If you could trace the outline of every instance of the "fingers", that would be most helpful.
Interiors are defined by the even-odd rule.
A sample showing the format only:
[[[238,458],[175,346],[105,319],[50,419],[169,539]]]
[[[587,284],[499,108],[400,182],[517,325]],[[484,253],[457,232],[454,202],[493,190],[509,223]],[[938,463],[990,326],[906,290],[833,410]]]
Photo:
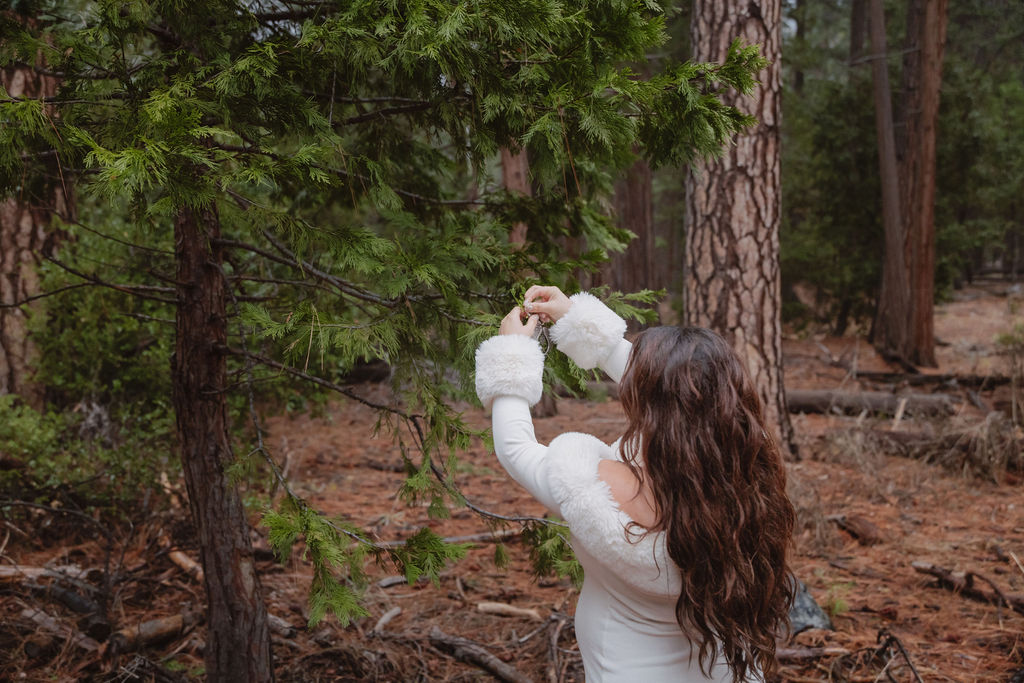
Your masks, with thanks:
[[[545,301],[549,300],[554,297],[561,294],[561,292],[557,287],[549,286],[534,285],[529,288],[526,293],[524,299],[525,302],[529,303],[539,298]]]
[[[502,321],[499,327],[499,334],[504,335],[522,335],[529,336],[533,334],[539,322],[538,315],[531,315],[524,324],[522,318],[523,313],[521,308],[517,306],[510,311]]]

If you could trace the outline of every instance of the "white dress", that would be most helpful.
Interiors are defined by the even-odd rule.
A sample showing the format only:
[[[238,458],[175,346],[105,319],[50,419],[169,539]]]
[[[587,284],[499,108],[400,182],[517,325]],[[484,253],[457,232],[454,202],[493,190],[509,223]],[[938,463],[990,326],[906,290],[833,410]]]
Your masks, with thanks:
[[[564,433],[545,446],[536,441],[529,406],[540,399],[543,355],[537,342],[523,335],[496,336],[484,342],[477,351],[476,391],[485,406],[491,405],[496,456],[510,475],[537,499],[569,524],[573,548],[586,573],[575,616],[576,633],[588,683],[701,683],[730,680],[728,667],[717,661],[708,679],[697,664],[697,650],[679,628],[674,610],[681,586],[678,568],[666,553],[664,532],[652,533],[641,539],[627,537],[628,516],[618,507],[607,485],[597,476],[600,459],[619,459],[618,449],[586,434]],[[584,369],[600,367],[617,382],[621,380],[632,345],[622,337],[626,323],[590,294],[575,294],[569,312],[550,329],[557,346]]]

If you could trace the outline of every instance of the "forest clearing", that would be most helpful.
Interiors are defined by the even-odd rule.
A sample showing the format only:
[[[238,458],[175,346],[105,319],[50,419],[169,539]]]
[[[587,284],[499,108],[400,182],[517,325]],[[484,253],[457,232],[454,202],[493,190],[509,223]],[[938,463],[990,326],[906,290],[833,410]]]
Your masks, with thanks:
[[[957,448],[934,451],[929,462],[900,451],[877,433],[930,434],[933,444],[949,433],[984,432],[987,413],[974,403],[1009,411],[1010,385],[951,386],[946,382],[911,391],[948,393],[956,403],[953,416],[904,417],[894,427],[892,415],[794,415],[802,458],[788,466],[791,496],[799,512],[794,571],[833,620],[834,630],[808,630],[780,646],[781,681],[914,681],[911,665],[923,681],[1002,682],[1018,679],[1024,663],[1024,510],[1019,427],[1009,435],[1019,449],[1010,464],[976,462]],[[259,574],[272,620],[275,667],[279,681],[448,680],[583,681],[572,621],[576,590],[567,578],[534,577],[514,524],[491,532],[471,510],[455,508],[449,520],[430,519],[425,506],[408,506],[395,496],[405,476],[400,453],[388,437],[372,435],[376,412],[353,401],[332,401],[316,412],[277,416],[267,421],[267,438],[282,455],[294,490],[325,513],[353,521],[381,541],[399,541],[426,524],[442,536],[474,539],[467,556],[442,571],[438,585],[422,580],[411,586],[389,566],[372,568],[364,599],[368,614],[344,628],[331,618],[307,630],[310,567],[298,554],[282,565],[272,558],[257,511],[253,511]],[[133,525],[104,529],[112,544],[81,523],[45,509],[32,514],[33,537],[6,523],[0,611],[11,616],[0,631],[0,677],[14,681],[70,680],[106,670],[106,680],[188,680],[202,669],[202,588],[190,571],[198,555],[181,484],[171,481],[178,506],[155,515],[138,514]],[[993,345],[994,336],[1020,318],[1024,300],[1018,290],[1002,282],[966,288],[936,310],[939,366],[930,373],[966,377],[1005,378],[1009,360]],[[787,387],[805,389],[908,391],[906,384],[858,378],[891,370],[861,338],[809,336],[784,340]],[[506,476],[482,442],[461,454],[457,486],[473,503],[505,515],[541,515],[544,509]],[[144,644],[98,637],[46,586],[94,585],[107,561],[115,578],[110,595],[120,630],[170,623],[170,630]],[[617,400],[597,400],[559,398],[556,416],[535,420],[541,442],[565,431],[585,430],[610,443],[626,425]],[[919,563],[973,575],[972,590],[1005,596],[1011,604],[981,599],[914,568]],[[362,384],[356,391],[372,399],[390,392],[385,384]],[[463,406],[473,427],[488,426],[479,407]],[[510,563],[504,570],[495,565],[495,543],[505,545]],[[469,640],[495,660],[475,658],[459,639]],[[879,648],[888,633],[901,645]],[[30,596],[13,585],[39,585]]]

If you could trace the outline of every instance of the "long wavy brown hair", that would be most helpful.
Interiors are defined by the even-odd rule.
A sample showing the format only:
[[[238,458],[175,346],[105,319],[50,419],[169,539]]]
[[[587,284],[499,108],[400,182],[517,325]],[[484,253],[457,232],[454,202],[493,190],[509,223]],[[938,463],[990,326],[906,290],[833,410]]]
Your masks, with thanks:
[[[697,662],[707,676],[721,651],[736,683],[758,669],[766,676],[774,671],[776,636],[787,627],[787,614],[794,592],[787,559],[796,514],[785,492],[785,472],[778,447],[765,428],[762,405],[745,368],[733,349],[718,335],[704,328],[656,327],[637,336],[620,388],[620,399],[630,424],[621,442],[622,456],[641,482],[649,482],[654,495],[657,523],[645,532],[665,531],[668,552],[682,576],[682,589],[675,606],[676,618],[684,632],[699,645]]]

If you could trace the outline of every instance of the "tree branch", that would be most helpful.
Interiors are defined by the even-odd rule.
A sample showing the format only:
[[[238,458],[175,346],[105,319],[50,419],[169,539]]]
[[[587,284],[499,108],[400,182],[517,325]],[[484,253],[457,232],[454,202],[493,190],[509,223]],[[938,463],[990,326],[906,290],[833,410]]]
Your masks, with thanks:
[[[83,279],[90,283],[108,288],[145,299],[166,303],[177,304],[177,299],[172,299],[145,294],[144,291],[154,291],[162,293],[173,292],[174,288],[143,285],[124,285],[107,282],[96,277],[79,271],[63,263],[54,257],[45,255],[46,260],[50,261],[67,272]]]

